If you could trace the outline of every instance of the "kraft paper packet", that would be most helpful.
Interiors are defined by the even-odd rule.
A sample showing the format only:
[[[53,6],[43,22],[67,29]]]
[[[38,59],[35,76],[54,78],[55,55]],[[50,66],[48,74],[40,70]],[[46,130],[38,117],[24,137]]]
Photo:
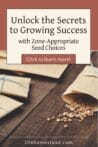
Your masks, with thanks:
[[[6,52],[2,50],[0,50],[0,57],[2,58],[6,58]]]
[[[46,64],[48,65],[44,64],[37,64],[23,65],[24,64],[20,65],[8,65],[6,64],[6,60],[6,56],[4,56],[6,53],[2,53],[6,51],[0,51],[0,55],[1,53],[0,57],[2,56],[3,57],[5,57],[5,58],[0,58],[0,64],[0,69],[6,70],[10,70],[24,73],[28,73],[33,74],[45,76],[53,78],[58,78],[56,79],[60,78],[60,77],[65,70],[68,66],[67,64]]]
[[[82,101],[83,98],[87,104],[88,100],[89,102],[90,103],[88,104],[93,105],[94,111],[98,111],[98,104],[97,106],[98,102],[97,104],[98,98],[98,73],[95,72],[91,66],[86,66],[84,69],[79,75],[76,79],[68,88],[64,93],[62,96],[63,100],[69,104],[71,105],[76,104],[79,102],[79,98]]]
[[[0,93],[4,94],[8,94],[9,95],[23,97],[25,99],[27,99],[28,96],[29,88],[31,80],[30,78],[26,78],[14,76],[2,75],[0,75]]]
[[[4,117],[13,111],[17,109],[23,105],[24,104],[20,102],[9,97],[2,95],[0,95],[0,119]]]

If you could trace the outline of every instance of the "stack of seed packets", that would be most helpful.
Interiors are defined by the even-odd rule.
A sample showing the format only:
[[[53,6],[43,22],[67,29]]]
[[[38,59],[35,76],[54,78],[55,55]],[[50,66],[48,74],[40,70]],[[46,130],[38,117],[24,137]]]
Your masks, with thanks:
[[[30,85],[31,79],[29,78],[19,77],[15,76],[1,75],[0,76],[0,119],[4,117],[13,111],[17,109],[23,105],[25,103],[18,101],[20,100],[16,100],[13,98],[11,97],[20,97],[21,100],[26,100],[28,97]]]

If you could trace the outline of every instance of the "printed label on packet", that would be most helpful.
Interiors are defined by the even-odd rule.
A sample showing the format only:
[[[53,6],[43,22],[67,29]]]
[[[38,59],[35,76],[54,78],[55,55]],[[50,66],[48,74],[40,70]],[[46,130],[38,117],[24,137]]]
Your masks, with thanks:
[[[10,64],[76,64],[89,64],[90,62],[90,9],[7,9],[7,63]]]

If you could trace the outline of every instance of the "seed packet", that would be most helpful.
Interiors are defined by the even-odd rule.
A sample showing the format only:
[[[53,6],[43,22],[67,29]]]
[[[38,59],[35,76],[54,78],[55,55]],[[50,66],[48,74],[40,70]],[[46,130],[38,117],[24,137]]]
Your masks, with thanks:
[[[98,83],[98,73],[95,72],[91,66],[86,66],[82,72],[80,73],[76,79],[68,88],[64,93],[62,96],[63,100],[68,103],[71,104],[75,104],[84,102],[85,103],[89,103],[89,105],[93,105],[96,112],[96,109],[98,112],[98,107],[97,103],[98,99],[98,89],[97,91]]]
[[[13,111],[17,109],[23,105],[23,103],[9,97],[2,95],[0,95],[0,119],[4,117]]]
[[[31,79],[29,78],[20,77],[16,76],[1,75],[0,76],[0,93],[4,94],[8,94],[9,95],[23,97],[25,99],[27,99],[28,96],[30,83]]]
[[[7,65],[6,62],[6,56],[4,56],[5,52],[6,51],[0,51],[0,69],[6,70],[10,70],[15,72],[23,74],[24,73],[29,73],[31,74],[40,75],[53,78],[59,79],[65,70],[67,69],[68,65],[66,64],[34,64],[30,65],[32,64],[26,65],[27,64],[23,65],[24,64],[20,65]]]

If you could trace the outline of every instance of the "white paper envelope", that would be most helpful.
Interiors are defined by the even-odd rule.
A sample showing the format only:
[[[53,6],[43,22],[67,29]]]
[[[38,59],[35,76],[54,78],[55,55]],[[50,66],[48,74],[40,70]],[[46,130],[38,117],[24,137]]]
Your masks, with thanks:
[[[10,113],[23,105],[24,104],[20,102],[9,97],[2,95],[0,95],[0,119],[4,117]]]
[[[0,93],[13,95],[14,96],[19,96],[25,98],[29,97],[28,96],[29,88],[31,79],[30,78],[26,78],[14,76],[2,75],[0,75]]]

